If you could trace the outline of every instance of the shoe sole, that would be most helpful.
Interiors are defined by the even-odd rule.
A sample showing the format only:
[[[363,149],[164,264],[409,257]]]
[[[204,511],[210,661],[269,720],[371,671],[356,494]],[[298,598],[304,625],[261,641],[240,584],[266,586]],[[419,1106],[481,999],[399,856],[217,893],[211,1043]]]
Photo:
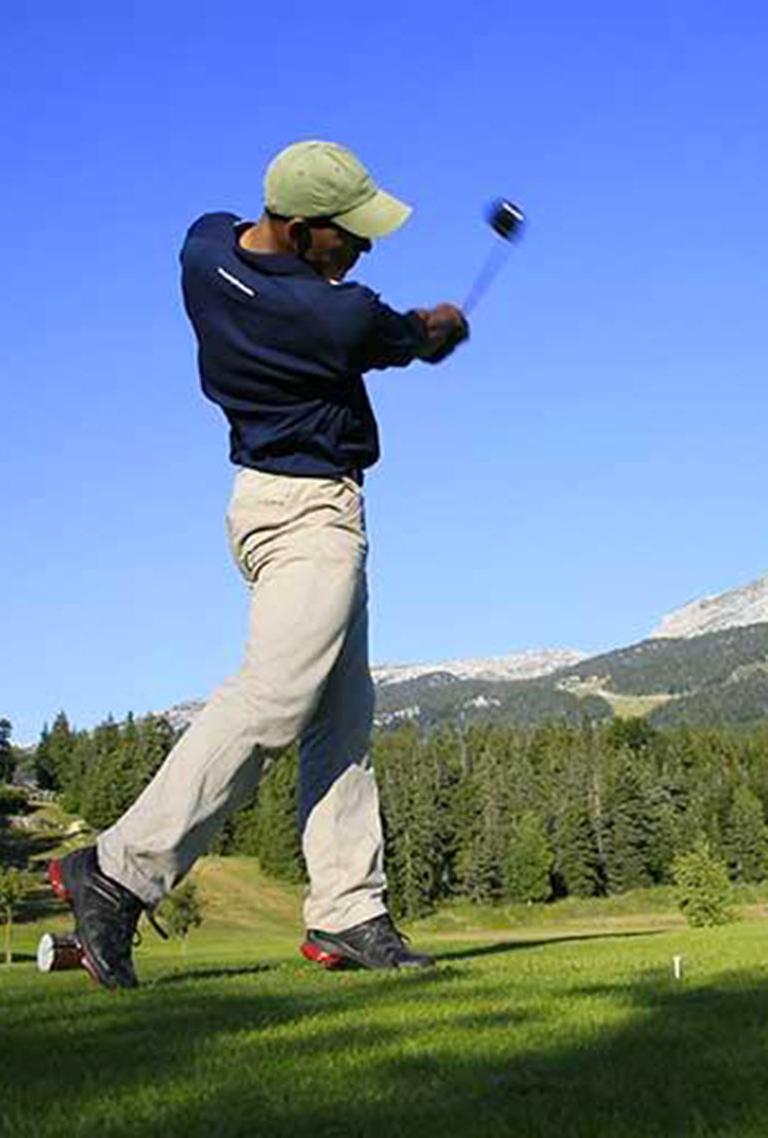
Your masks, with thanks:
[[[327,969],[358,968],[375,971],[391,970],[393,966],[386,963],[373,963],[362,954],[349,947],[346,952],[341,952],[333,942],[319,939],[304,942],[301,947],[301,951],[305,958],[320,964]]]
[[[49,863],[47,870],[47,876],[53,892],[58,899],[64,903],[68,904],[74,913],[74,899],[72,891],[66,883],[64,871],[60,859],[52,859]],[[113,992],[116,990],[116,986],[109,984],[101,977],[95,964],[88,953],[87,947],[80,940],[81,965],[93,981],[101,987]]]
[[[350,947],[344,952],[332,941],[323,939],[319,936],[312,940],[306,940],[300,947],[301,954],[307,959],[320,964],[327,969],[356,968],[373,971],[415,971],[434,967],[436,962],[432,958],[424,957],[422,963],[407,964],[383,962],[373,962],[363,954]]]
[[[323,948],[319,945],[309,941],[305,941],[300,946],[300,953],[306,960],[319,965],[327,970],[341,970],[353,963],[349,958],[337,952]]]

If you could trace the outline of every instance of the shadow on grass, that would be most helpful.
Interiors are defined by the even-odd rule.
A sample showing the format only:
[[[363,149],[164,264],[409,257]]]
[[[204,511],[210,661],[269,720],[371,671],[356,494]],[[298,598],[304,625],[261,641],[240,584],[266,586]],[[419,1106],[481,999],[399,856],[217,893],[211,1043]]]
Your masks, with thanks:
[[[444,1138],[692,1138],[756,1135],[768,1132],[764,1066],[768,1039],[768,981],[758,972],[722,977],[710,988],[689,989],[658,972],[626,984],[590,984],[556,990],[550,1010],[544,985],[531,1009],[524,1006],[527,978],[511,969],[502,973],[461,971],[465,985],[453,985],[441,969],[422,977],[350,976],[324,986],[311,974],[308,991],[297,991],[297,974],[285,975],[290,991],[265,990],[256,968],[197,970],[113,997],[72,987],[61,993],[57,1020],[21,1007],[4,1049],[3,1074],[21,1100],[17,1111],[6,1097],[8,1133],[23,1138],[66,1133],[73,1138],[93,1138],[106,1132],[128,1138],[157,1133],[167,1138],[243,1138],[263,1134],[275,1138],[425,1138],[437,1134]],[[615,1004],[618,995],[624,1017],[598,1022],[593,1010],[603,999]],[[241,978],[235,988],[215,983],[222,975]],[[210,983],[177,984],[182,978]]]
[[[262,963],[251,966],[226,966],[206,968],[190,968],[186,970],[163,975],[151,981],[146,985],[150,989],[183,982],[207,980],[213,980],[255,975],[274,970],[272,965]]]
[[[646,931],[571,934],[563,935],[556,935],[539,939],[507,939],[489,945],[435,953],[435,959],[439,962],[455,960],[465,960],[514,952],[526,949],[554,946],[559,944],[611,939],[628,939],[636,937],[648,937],[667,931],[659,929]]]

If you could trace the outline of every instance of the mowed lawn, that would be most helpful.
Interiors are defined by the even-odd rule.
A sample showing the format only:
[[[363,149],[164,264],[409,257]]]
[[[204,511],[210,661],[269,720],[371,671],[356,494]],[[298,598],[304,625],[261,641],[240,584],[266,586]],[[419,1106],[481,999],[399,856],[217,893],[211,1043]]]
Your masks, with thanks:
[[[151,1138],[252,1136],[475,1138],[714,1136],[764,1137],[768,1132],[768,923],[754,920],[711,930],[628,927],[593,919],[588,926],[454,934],[410,930],[440,957],[437,969],[422,974],[324,973],[297,956],[299,892],[261,883],[256,904],[237,865],[214,860],[202,866],[200,879],[210,898],[208,921],[192,938],[186,957],[148,932],[136,957],[144,986],[135,993],[101,992],[82,972],[39,975],[30,957],[40,930],[64,928],[64,918],[52,917],[21,927],[14,946],[25,959],[0,969],[0,1133],[15,1138]],[[683,957],[684,977],[677,982],[671,973],[673,955]]]

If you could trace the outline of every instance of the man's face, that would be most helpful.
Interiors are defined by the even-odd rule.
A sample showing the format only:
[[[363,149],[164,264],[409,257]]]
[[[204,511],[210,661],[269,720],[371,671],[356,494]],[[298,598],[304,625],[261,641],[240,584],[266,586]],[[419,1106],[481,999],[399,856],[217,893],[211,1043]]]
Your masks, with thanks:
[[[326,280],[342,280],[353,267],[362,253],[369,252],[372,247],[370,240],[356,236],[330,221],[307,221],[305,230],[309,237],[305,239],[305,247],[302,255]]]

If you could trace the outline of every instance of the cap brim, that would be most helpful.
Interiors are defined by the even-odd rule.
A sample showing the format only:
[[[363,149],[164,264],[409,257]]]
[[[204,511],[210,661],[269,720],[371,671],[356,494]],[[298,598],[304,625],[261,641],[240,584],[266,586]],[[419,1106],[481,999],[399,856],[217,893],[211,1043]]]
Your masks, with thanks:
[[[380,238],[394,232],[403,225],[412,212],[412,208],[393,196],[379,189],[374,196],[363,204],[343,213],[335,214],[332,219],[336,224],[357,236],[370,239]]]

